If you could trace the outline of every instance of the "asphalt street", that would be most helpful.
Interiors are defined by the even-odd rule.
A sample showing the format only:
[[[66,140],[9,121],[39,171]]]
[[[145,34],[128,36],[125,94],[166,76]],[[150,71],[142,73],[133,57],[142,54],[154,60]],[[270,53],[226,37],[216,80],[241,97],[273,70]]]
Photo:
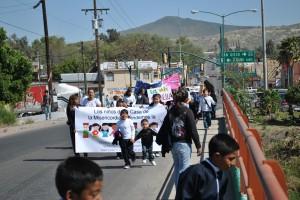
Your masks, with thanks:
[[[41,200],[60,199],[55,187],[54,176],[57,165],[63,160],[72,154],[71,144],[69,136],[68,128],[65,124],[61,124],[42,129],[37,129],[10,136],[2,137],[0,140],[1,149],[0,154],[0,199],[11,200]],[[105,200],[118,200],[122,199],[127,200],[155,199],[160,190],[165,179],[171,168],[172,162],[171,154],[164,158],[156,158],[157,166],[153,166],[148,163],[144,165],[138,158],[133,168],[126,170],[123,169],[123,160],[116,160],[114,152],[109,154],[89,154],[90,158],[100,165],[103,169],[104,173],[104,187],[103,194]]]

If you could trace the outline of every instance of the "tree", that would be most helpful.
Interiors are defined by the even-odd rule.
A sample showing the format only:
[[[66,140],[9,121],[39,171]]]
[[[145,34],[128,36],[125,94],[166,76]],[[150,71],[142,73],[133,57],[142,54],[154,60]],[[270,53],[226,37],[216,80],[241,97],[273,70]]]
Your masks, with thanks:
[[[277,112],[279,110],[280,100],[281,102],[280,96],[278,92],[279,91],[273,90],[263,90],[263,94],[261,98],[261,110],[263,114],[267,114],[270,116],[270,120],[272,116],[271,114]]]
[[[31,82],[32,78],[33,68],[31,62],[20,52],[11,48],[8,44],[6,33],[3,28],[0,28],[0,101],[7,103],[13,104],[21,100],[22,100],[24,94],[28,87]]]
[[[300,102],[300,84],[296,85],[298,86],[290,87],[288,90],[286,95],[285,96],[286,101],[290,104],[299,104]]]
[[[275,43],[274,45],[273,39],[272,41],[271,39],[267,41],[266,46],[266,53],[268,58],[276,59],[275,58],[277,57],[277,53]]]
[[[8,39],[8,43],[10,47],[21,52],[26,56],[29,58],[33,57],[32,56],[32,54],[31,47],[29,45],[28,40],[26,36],[19,38],[18,38],[16,34],[12,34]]]
[[[297,37],[293,37],[287,38],[281,41],[281,43],[278,48],[279,49],[279,53],[277,59],[280,64],[287,67],[286,68],[287,82],[286,84],[288,87],[293,85],[293,67],[296,60],[297,62],[300,58],[300,38],[299,36]]]
[[[118,33],[116,29],[109,29],[107,30],[108,38],[107,40],[110,44],[110,42],[114,42],[118,40],[119,40],[120,36],[120,35],[119,31]]]
[[[52,72],[53,74],[53,80],[55,80],[59,81],[60,79],[60,74],[63,73],[78,73],[83,72],[82,67],[81,69],[82,65],[81,61],[75,58],[71,58],[69,59],[65,59],[63,63],[55,65],[54,64]]]

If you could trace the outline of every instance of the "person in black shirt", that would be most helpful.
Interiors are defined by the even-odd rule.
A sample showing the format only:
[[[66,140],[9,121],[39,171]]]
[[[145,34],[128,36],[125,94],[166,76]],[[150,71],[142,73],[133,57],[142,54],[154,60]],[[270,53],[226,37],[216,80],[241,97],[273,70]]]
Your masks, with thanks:
[[[78,95],[76,94],[74,94],[70,96],[69,99],[66,111],[68,121],[67,122],[68,126],[69,124],[70,131],[70,135],[72,144],[72,148],[75,156],[79,156],[79,153],[76,153],[75,148],[75,132],[76,134],[75,125],[75,109],[77,109],[79,105],[80,101],[80,99]]]
[[[147,154],[148,152],[149,160],[153,166],[156,166],[156,162],[154,161],[154,157],[152,152],[153,146],[153,136],[157,135],[158,134],[149,127],[149,122],[147,119],[143,119],[141,122],[142,129],[135,138],[135,141],[139,140],[141,137],[142,143],[142,149],[143,159],[143,163],[146,163]]]
[[[225,195],[228,181],[227,173],[223,173],[235,164],[236,154],[239,148],[238,143],[230,136],[226,134],[218,134],[211,139],[209,143],[209,158],[199,163],[200,164],[193,165],[188,168],[182,173],[180,175],[178,183],[176,190],[176,195],[175,200],[200,200],[223,200]]]

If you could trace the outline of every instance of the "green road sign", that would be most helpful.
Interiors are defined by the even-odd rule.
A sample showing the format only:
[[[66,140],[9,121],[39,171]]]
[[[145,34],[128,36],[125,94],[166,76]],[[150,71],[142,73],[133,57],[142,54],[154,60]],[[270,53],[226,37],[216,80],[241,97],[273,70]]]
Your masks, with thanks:
[[[242,75],[244,78],[247,77],[256,77],[256,72],[243,72]]]
[[[225,52],[224,53],[224,59],[226,64],[233,63],[240,63],[251,62],[255,62],[255,51],[227,51]]]

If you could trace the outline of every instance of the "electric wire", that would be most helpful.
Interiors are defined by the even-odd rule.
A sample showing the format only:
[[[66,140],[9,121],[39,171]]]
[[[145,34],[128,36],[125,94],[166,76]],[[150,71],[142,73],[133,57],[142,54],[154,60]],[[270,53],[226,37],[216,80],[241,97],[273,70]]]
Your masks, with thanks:
[[[127,13],[126,11],[121,5],[118,1],[114,1],[115,3],[119,5],[119,7],[123,12],[125,15],[134,26],[135,28],[136,26],[136,25],[134,21],[132,19]]]
[[[133,27],[131,23],[130,25],[130,22],[126,19],[127,18],[123,16],[119,10],[120,9],[116,9],[118,8],[112,3],[114,1],[108,1],[112,7],[123,21],[126,23],[129,28],[134,28],[134,25]]]
[[[0,23],[2,23],[15,28],[26,32],[31,33],[35,35],[37,35],[43,37],[43,35],[38,33],[22,27],[15,25],[12,24],[4,21],[0,19]]]

